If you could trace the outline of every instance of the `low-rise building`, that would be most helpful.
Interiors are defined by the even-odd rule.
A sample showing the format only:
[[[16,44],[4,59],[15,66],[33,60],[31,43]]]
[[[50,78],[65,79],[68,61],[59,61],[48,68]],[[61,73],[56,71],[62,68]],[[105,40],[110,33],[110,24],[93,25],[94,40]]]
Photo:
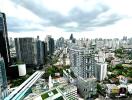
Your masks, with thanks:
[[[25,96],[24,100],[43,100],[41,96],[37,94],[33,93],[29,94],[26,98]]]
[[[128,90],[129,94],[132,94],[132,84],[129,84],[128,86]]]
[[[66,100],[78,100],[77,91],[77,87],[73,85],[63,85],[59,87],[58,90],[59,92],[60,90],[60,92]]]
[[[56,90],[58,89],[53,89],[51,90],[44,92],[46,93],[41,94],[42,100],[59,100],[56,98],[63,98],[60,100],[64,100],[61,93]]]
[[[119,87],[118,87],[114,84],[106,84],[106,91],[108,94],[109,95],[114,94],[118,94],[119,92]]]
[[[74,79],[72,75],[71,77],[71,73],[70,75],[71,71],[70,69],[65,69],[67,70],[63,70],[63,76],[67,82],[71,83],[75,85],[76,85],[77,81],[77,80],[74,76]]]
[[[78,77],[77,83],[77,87],[81,96],[86,99],[89,97],[91,97],[91,95],[96,95],[97,89],[96,90],[97,83],[96,82],[96,78],[89,78],[85,79],[80,77]]]

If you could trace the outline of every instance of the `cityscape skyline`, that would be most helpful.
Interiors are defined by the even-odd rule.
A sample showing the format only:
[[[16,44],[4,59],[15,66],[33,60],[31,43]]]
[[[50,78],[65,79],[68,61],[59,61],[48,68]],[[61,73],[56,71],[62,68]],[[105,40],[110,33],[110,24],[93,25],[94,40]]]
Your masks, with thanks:
[[[130,12],[131,6],[132,1],[128,0],[122,1],[124,0],[0,0],[0,100],[70,100],[132,100],[132,32],[131,28],[132,20],[132,13]]]
[[[56,39],[60,37],[61,36],[68,38],[71,33],[73,33],[76,39],[77,38],[84,38],[82,37],[91,38],[98,38],[96,37],[103,38],[121,38],[124,36],[132,37],[131,25],[132,23],[132,15],[130,11],[131,7],[131,1],[129,0],[125,1],[115,0],[84,0],[78,0],[74,1],[68,0],[69,1],[58,0],[54,1],[50,0],[39,0],[39,2],[35,0],[30,1],[30,0],[26,1],[26,0],[21,1],[19,0],[3,0],[5,1],[0,1],[1,7],[0,6],[0,11],[6,13],[7,17],[7,24],[9,37],[20,37],[18,36],[26,37],[31,37],[31,36],[35,37],[38,35],[43,38],[47,35],[51,35]],[[120,5],[117,6],[118,2]]]

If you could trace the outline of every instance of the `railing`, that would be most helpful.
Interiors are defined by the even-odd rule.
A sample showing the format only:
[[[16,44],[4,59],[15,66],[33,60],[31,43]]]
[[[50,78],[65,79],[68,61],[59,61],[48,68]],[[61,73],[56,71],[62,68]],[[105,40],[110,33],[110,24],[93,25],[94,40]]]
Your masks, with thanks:
[[[33,74],[24,82],[16,89],[3,100],[18,100],[19,100],[28,90],[40,77],[45,73],[41,71],[37,71]],[[19,98],[19,99],[18,99],[18,98]]]

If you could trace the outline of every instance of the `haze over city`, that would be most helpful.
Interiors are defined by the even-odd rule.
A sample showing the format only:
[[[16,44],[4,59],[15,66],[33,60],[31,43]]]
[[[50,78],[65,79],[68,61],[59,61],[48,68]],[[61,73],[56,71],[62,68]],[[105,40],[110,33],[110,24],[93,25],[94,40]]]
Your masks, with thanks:
[[[66,38],[69,38],[70,34],[73,33],[75,38],[79,38],[83,37],[88,38],[100,38],[98,37],[107,38],[121,38],[124,36],[132,37],[132,32],[131,28],[132,22],[132,12],[131,14],[132,5],[131,7],[132,1],[130,0],[78,0],[1,0],[0,2],[1,6],[0,7],[0,11],[5,12],[7,19],[8,33],[9,37],[36,37],[38,34],[42,39],[47,35],[51,35],[56,39],[62,36]]]

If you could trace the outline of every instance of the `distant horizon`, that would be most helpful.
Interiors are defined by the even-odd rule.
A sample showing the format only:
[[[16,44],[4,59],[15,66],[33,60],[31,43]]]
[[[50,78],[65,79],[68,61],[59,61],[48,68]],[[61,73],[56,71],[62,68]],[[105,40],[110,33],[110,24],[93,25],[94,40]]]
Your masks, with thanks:
[[[120,37],[118,33],[118,35],[113,35],[112,37],[112,34],[108,34],[107,32],[107,34],[103,34],[100,36],[99,37],[98,33],[94,33],[90,32],[92,33],[86,32],[81,33],[79,32],[60,32],[56,33],[52,32],[34,32],[32,35],[27,32],[25,33],[9,33],[8,31],[8,37],[16,38],[27,37],[37,38],[38,35],[40,39],[43,40],[45,39],[47,35],[51,35],[55,40],[61,37],[66,38],[64,39],[69,39],[71,34],[73,34],[73,37],[77,39],[85,38],[88,39],[86,38],[90,39],[94,39],[98,38],[99,40],[99,38],[106,39],[115,39],[116,38],[121,39],[125,36],[127,36],[127,38],[132,38],[132,34],[128,34],[120,35]]]

